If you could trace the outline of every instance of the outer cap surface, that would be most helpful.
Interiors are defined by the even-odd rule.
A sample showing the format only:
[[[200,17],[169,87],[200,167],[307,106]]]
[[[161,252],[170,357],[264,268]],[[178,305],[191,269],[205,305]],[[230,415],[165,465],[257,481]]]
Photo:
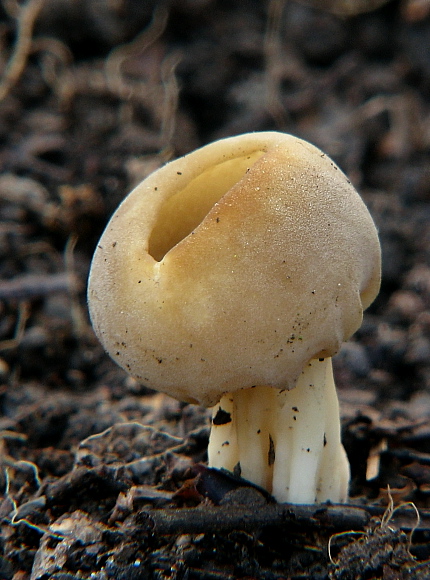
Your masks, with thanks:
[[[376,296],[380,279],[380,249],[374,224],[361,198],[338,167],[317,148],[293,136],[268,132],[242,135],[216,142],[168,164],[148,177],[131,192],[114,214],[103,235],[94,256],[89,281],[89,309],[96,333],[113,359],[144,384],[182,400],[213,406],[223,393],[255,385],[268,385],[278,388],[292,388],[304,364],[314,356],[332,356],[361,323],[362,311]],[[210,179],[212,169],[223,162],[256,153],[258,157],[242,176],[211,208],[198,226],[157,261],[148,252],[150,237],[165,202],[203,174]]]

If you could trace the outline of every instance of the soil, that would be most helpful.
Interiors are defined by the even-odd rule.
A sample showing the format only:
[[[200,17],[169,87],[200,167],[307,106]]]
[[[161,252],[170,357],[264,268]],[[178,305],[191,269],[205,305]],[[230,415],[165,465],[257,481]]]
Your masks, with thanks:
[[[188,0],[99,2],[95,0],[3,0],[0,9],[0,375],[0,492],[0,576],[1,580],[146,579],[210,580],[221,579],[412,580],[430,578],[430,3],[426,0],[331,2]],[[161,164],[218,138],[249,131],[272,129],[292,133],[313,142],[334,158],[361,192],[379,229],[383,255],[383,273],[381,294],[365,314],[363,326],[334,359],[341,408],[343,440],[352,466],[351,496],[347,506],[294,506],[277,504],[262,491],[229,475],[205,467],[209,425],[208,411],[153,392],[130,378],[107,357],[91,330],[84,291],[92,253],[110,214],[133,186]]]

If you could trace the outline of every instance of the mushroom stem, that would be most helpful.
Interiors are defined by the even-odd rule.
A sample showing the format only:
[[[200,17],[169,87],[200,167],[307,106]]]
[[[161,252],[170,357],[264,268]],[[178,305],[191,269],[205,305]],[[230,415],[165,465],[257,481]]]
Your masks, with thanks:
[[[236,414],[235,409],[237,406],[235,399],[239,393],[229,393],[223,396],[215,407],[213,407],[212,426],[208,451],[209,457],[209,465],[213,467],[223,468],[234,473],[235,468],[239,461],[239,449],[237,441],[237,424],[233,419]]]
[[[313,359],[305,366],[293,390],[279,390],[265,386],[246,389],[224,395],[213,411],[213,423],[208,451],[209,466],[239,471],[242,477],[269,490],[278,501],[299,504],[308,504],[325,501],[343,502],[347,499],[349,476],[349,466],[340,438],[339,406],[333,376],[331,358]]]

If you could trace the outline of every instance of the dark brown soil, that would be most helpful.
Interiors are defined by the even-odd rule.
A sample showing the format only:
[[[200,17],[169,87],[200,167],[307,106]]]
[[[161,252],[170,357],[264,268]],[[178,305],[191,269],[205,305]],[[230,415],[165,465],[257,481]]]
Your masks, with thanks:
[[[109,3],[92,0],[3,0],[0,7],[0,338],[0,492],[0,580],[143,579],[213,580],[218,579],[412,580],[430,578],[430,3],[426,0],[356,1],[368,12],[338,16],[325,9],[355,4],[341,0],[330,2],[187,0],[117,0]],[[86,276],[94,247],[110,214],[135,183],[164,162],[217,138],[243,132],[272,129],[289,132],[312,141],[333,157],[359,188],[379,228],[383,254],[383,278],[380,296],[367,312],[362,328],[336,358],[336,376],[342,406],[343,438],[353,473],[349,506],[288,506],[275,504],[260,490],[204,466],[209,426],[208,411],[155,394],[125,375],[104,353],[90,329],[85,302]]]

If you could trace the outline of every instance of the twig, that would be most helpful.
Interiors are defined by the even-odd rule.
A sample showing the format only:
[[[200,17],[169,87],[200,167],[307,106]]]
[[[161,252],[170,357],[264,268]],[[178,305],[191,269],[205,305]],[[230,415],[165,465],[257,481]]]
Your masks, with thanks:
[[[17,37],[12,55],[6,67],[0,82],[0,101],[4,99],[12,88],[18,81],[25,67],[28,56],[31,50],[33,28],[38,15],[43,5],[45,0],[28,0],[28,2],[20,8],[17,18],[18,24]]]
[[[160,134],[160,140],[162,145],[161,156],[166,161],[172,156],[172,141],[175,130],[176,122],[176,116],[178,105],[179,89],[175,73],[175,70],[180,61],[180,54],[174,54],[166,57],[162,63],[161,73],[164,90],[163,113]]]
[[[221,533],[237,529],[245,530],[253,530],[263,527],[295,526],[318,529],[339,530],[344,530],[352,528],[363,529],[369,522],[370,516],[365,509],[348,506],[315,506],[275,504],[270,504],[256,508],[236,506],[205,507],[172,509],[160,509],[142,512],[152,520],[156,533],[163,535],[175,534]]]
[[[309,5],[314,8],[340,15],[347,16],[354,16],[361,13],[370,12],[389,2],[391,0],[313,0],[299,0],[302,4]]]
[[[81,338],[87,334],[88,328],[88,324],[81,305],[79,301],[79,286],[76,282],[78,278],[75,273],[74,253],[74,249],[78,240],[77,236],[71,236],[67,242],[64,255],[65,259],[65,264],[68,277],[68,289],[71,305],[71,314],[74,333],[77,338]]]
[[[281,45],[281,38],[282,16],[286,2],[286,0],[270,0],[268,8],[268,17],[266,30],[264,40],[264,52],[266,64],[265,76],[266,96],[266,106],[269,113],[275,121],[278,127],[281,128],[285,125],[286,111],[280,97],[280,85],[282,80],[283,62],[283,55]]]
[[[74,288],[78,283],[76,276],[70,273],[59,273],[55,274],[47,274],[43,275],[35,274],[26,274],[15,277],[9,280],[0,280],[0,300],[26,300],[31,298],[42,297],[46,295],[61,291],[70,291],[70,288]]]
[[[133,89],[133,84],[123,77],[122,67],[125,61],[133,55],[142,53],[158,39],[164,31],[167,23],[168,13],[164,5],[160,5],[154,11],[152,19],[148,27],[133,40],[130,43],[121,45],[112,50],[105,62],[105,74],[107,83],[113,94],[120,95],[126,98],[131,96]]]
[[[21,300],[19,304],[18,313],[18,317],[13,338],[5,340],[0,342],[0,351],[16,348],[19,344],[24,335],[26,325],[30,315],[30,304],[25,300]]]

